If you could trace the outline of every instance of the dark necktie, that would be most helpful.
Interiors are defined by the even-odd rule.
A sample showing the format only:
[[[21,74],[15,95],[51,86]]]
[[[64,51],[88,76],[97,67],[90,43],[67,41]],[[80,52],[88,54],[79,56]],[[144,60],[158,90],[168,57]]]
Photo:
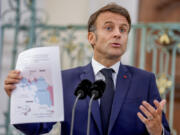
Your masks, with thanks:
[[[114,85],[112,77],[112,72],[115,70],[111,69],[105,69],[105,68],[100,71],[103,75],[104,75],[106,84],[106,88],[102,97],[100,101],[100,108],[102,123],[103,127],[103,131],[104,135],[107,135],[108,133],[109,120],[110,118],[112,105],[113,101],[114,93]]]

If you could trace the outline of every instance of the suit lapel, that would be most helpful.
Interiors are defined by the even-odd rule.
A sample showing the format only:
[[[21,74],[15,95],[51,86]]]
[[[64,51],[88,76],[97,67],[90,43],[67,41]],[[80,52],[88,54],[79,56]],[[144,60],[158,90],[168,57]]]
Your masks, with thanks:
[[[131,78],[131,74],[129,73],[127,68],[123,65],[121,63],[117,77],[116,86],[116,88],[113,102],[111,114],[110,119],[108,134],[110,134],[111,131],[114,125],[120,111],[124,100],[125,100],[126,95],[127,97],[128,88],[130,85]]]
[[[95,122],[99,131],[100,135],[102,134],[102,131],[101,120],[99,106],[98,100],[94,100],[92,104],[92,115]],[[80,77],[82,79],[80,80],[87,79],[89,80],[93,83],[95,80],[95,78],[91,63],[89,64],[84,68],[83,72]],[[90,98],[88,96],[86,101],[88,102],[89,105]]]

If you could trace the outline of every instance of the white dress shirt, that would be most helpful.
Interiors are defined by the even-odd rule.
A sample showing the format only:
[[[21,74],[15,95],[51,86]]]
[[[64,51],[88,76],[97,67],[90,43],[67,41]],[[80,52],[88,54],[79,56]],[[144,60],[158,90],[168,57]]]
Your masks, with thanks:
[[[116,88],[116,82],[118,71],[119,71],[120,61],[116,63],[110,67],[106,67],[98,62],[93,58],[92,59],[92,65],[95,77],[95,80],[100,80],[100,79],[105,81],[105,77],[104,76],[100,71],[101,69],[106,68],[112,68],[114,71],[112,75],[113,80],[115,88]]]

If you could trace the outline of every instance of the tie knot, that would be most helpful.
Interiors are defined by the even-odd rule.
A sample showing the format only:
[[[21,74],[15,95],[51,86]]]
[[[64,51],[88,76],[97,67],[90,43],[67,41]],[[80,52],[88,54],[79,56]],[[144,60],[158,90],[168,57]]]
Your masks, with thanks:
[[[101,69],[100,71],[105,77],[106,78],[112,78],[112,74],[114,71],[112,68],[108,69],[106,68]]]

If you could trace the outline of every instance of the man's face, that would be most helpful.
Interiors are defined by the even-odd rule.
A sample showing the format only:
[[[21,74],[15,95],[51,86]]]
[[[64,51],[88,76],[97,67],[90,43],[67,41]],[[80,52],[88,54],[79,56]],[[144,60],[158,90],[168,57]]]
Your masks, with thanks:
[[[110,12],[104,12],[99,15],[96,21],[96,31],[94,32],[89,32],[88,35],[89,42],[93,45],[94,51],[94,58],[99,61],[99,60],[103,59],[116,60],[118,61],[124,53],[126,50],[128,37],[129,25],[127,19],[123,16],[119,14]]]

